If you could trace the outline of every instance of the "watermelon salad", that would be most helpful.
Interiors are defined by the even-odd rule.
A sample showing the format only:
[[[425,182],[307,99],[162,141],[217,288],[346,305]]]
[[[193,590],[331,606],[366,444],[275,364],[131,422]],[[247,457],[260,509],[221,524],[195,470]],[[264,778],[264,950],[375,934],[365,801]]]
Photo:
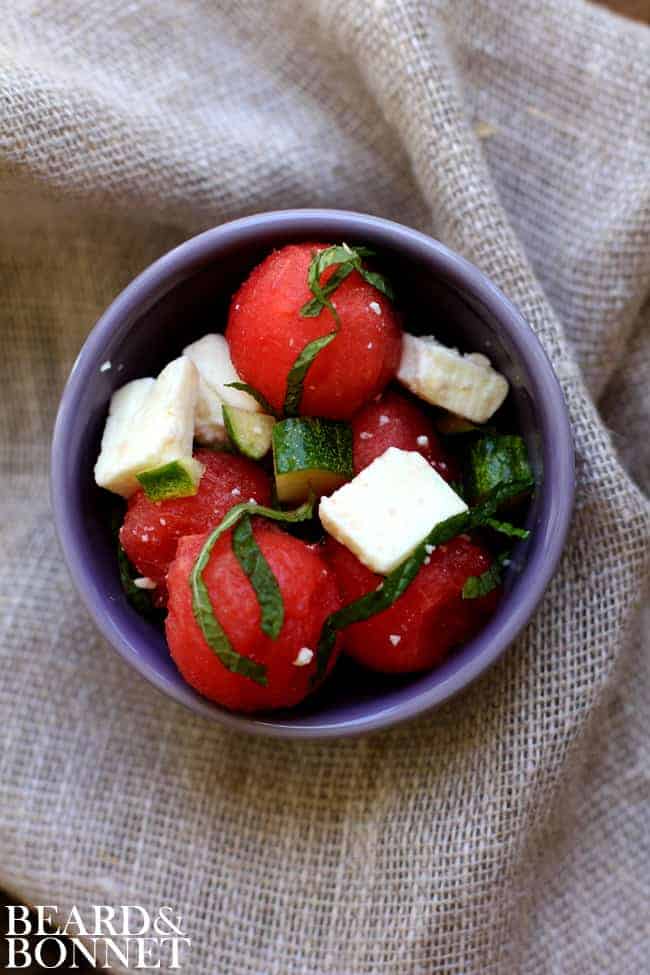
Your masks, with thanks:
[[[399,295],[370,248],[345,244],[301,243],[275,250],[256,266],[231,300],[224,333],[208,334],[189,345],[154,378],[135,379],[113,393],[95,471],[97,485],[123,498],[117,518],[117,565],[128,600],[137,611],[164,626],[169,652],[186,681],[201,694],[230,710],[247,712],[295,706],[331,676],[340,653],[349,655],[362,667],[388,674],[416,673],[433,667],[480,630],[499,603],[503,570],[518,539],[528,536],[521,523],[534,482],[523,438],[502,426],[508,383],[483,354],[446,347],[432,335],[411,334],[400,310]]]

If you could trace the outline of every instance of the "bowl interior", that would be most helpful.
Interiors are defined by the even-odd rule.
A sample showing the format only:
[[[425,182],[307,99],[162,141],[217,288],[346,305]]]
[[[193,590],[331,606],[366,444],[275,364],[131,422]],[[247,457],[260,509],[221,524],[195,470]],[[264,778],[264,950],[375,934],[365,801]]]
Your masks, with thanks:
[[[534,358],[551,370],[542,352],[515,311],[479,273],[426,237],[369,217],[367,226],[341,224],[322,217],[319,223],[240,221],[251,226],[246,233],[211,231],[173,251],[141,276],[113,304],[86,343],[72,373],[58,421],[54,447],[54,502],[62,543],[76,583],[102,631],[120,652],[157,686],[200,713],[248,731],[315,736],[352,732],[385,725],[445,699],[484,669],[507,645],[525,621],[520,613],[513,627],[512,606],[533,562],[548,557],[548,545],[563,516],[553,512],[543,475],[550,458],[540,379]],[[129,606],[121,590],[109,520],[110,497],[94,485],[93,472],[109,400],[114,389],[135,378],[155,374],[189,342],[210,331],[223,331],[230,297],[248,272],[273,247],[304,239],[369,244],[378,248],[380,264],[397,286],[409,330],[435,335],[466,350],[484,352],[511,382],[508,426],[524,434],[540,487],[530,507],[527,525],[535,530],[529,541],[518,545],[506,582],[506,595],[484,631],[431,673],[395,679],[369,673],[342,659],[333,678],[319,693],[294,710],[255,717],[232,715],[198,696],[182,679],[170,657],[162,630],[140,618]],[[522,355],[522,347],[533,340],[535,356]],[[509,308],[510,324],[504,329],[502,301]],[[101,372],[100,366],[108,360],[112,368]]]

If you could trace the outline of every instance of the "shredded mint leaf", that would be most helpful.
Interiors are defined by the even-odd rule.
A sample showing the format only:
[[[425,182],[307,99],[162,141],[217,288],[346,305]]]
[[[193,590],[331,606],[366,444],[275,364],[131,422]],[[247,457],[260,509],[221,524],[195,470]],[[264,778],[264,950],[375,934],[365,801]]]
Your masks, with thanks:
[[[276,418],[280,418],[279,414],[274,409],[262,393],[247,383],[239,381],[236,381],[224,384],[228,387],[236,389],[245,392],[255,399],[262,408],[263,412]]]
[[[248,502],[236,505],[229,511],[221,522],[208,536],[193,567],[189,581],[192,594],[192,607],[194,615],[207,643],[214,651],[224,666],[233,673],[238,673],[251,679],[263,686],[267,685],[266,667],[241,655],[234,649],[214,613],[207,587],[202,577],[203,572],[207,566],[213,548],[219,538],[245,515],[253,514],[278,521],[293,522],[306,520],[313,516],[314,498],[312,497],[297,509],[285,512]]]
[[[395,294],[389,282],[379,273],[360,267],[358,270],[363,279],[382,293],[392,301],[395,301]]]
[[[254,537],[250,516],[245,515],[233,531],[232,540],[232,548],[242,569],[250,581],[255,591],[260,609],[262,631],[273,639],[277,638],[281,631],[284,619],[284,606],[281,592],[276,578]]]
[[[308,272],[308,285],[314,297],[301,308],[300,313],[301,317],[317,317],[325,307],[331,312],[338,330],[340,326],[340,317],[329,297],[353,271],[357,270],[367,282],[392,299],[393,293],[390,285],[380,273],[366,270],[361,263],[363,259],[374,255],[374,251],[364,246],[351,247],[344,243],[340,245],[334,245],[322,251],[313,253]],[[297,416],[302,394],[302,386],[306,372],[316,356],[335,336],[335,331],[308,344],[298,356],[288,377],[284,411],[285,416]],[[321,285],[320,279],[325,270],[335,264],[339,265],[326,284]]]
[[[324,676],[339,631],[354,623],[364,621],[390,607],[405,591],[417,574],[427,555],[427,546],[435,546],[446,543],[460,534],[486,524],[506,499],[528,492],[533,486],[533,479],[527,479],[498,485],[483,502],[468,511],[457,514],[436,525],[407,559],[386,576],[380,588],[341,608],[326,619],[322,629],[317,650],[317,669],[312,681],[316,682]]]
[[[529,530],[516,526],[511,523],[491,518],[485,520],[485,526],[507,536],[523,539],[527,539],[530,534]]]
[[[154,606],[149,591],[143,590],[134,585],[134,579],[140,575],[130,561],[123,547],[119,543],[118,548],[118,565],[121,584],[130,605],[142,616],[150,621],[160,623],[165,619],[165,611]]]
[[[334,245],[314,254],[308,270],[308,284],[314,298],[305,304],[300,311],[301,317],[317,317],[325,307],[331,312],[339,328],[340,320],[334,305],[330,302],[329,297],[349,274],[356,270],[370,284],[393,301],[394,293],[388,281],[379,273],[365,269],[362,264],[362,259],[376,255],[372,249],[363,246],[351,247],[344,243],[340,245]],[[333,264],[340,265],[325,285],[320,285],[320,278],[324,271]]]
[[[346,252],[342,258],[339,253],[342,249],[333,247],[314,254],[308,270],[308,284],[311,291],[319,305],[318,315],[323,308],[328,308],[335,320],[337,327],[340,327],[340,319],[334,306],[329,300],[329,295],[335,289],[330,287],[326,292],[320,284],[320,278],[325,269],[332,264],[340,261],[341,265],[333,277],[337,278],[337,286],[353,270],[353,266],[348,260]]]
[[[150,591],[139,589],[134,583],[134,579],[141,576],[130,561],[119,539],[119,532],[123,519],[123,512],[116,508],[112,515],[112,530],[117,550],[118,567],[120,582],[128,602],[139,615],[152,622],[159,623],[165,619],[165,610],[155,607],[152,601]]]
[[[472,576],[467,579],[462,590],[462,599],[473,599],[480,598],[488,594],[499,586],[502,580],[502,569],[510,559],[511,553],[509,550],[500,554],[495,560],[488,570],[479,576]]]
[[[284,404],[284,416],[289,417],[298,415],[303,392],[304,379],[309,368],[320,351],[332,342],[338,333],[334,331],[309,342],[298,355],[287,377],[287,386]]]
[[[320,287],[320,292],[326,300],[349,275],[355,269],[348,263],[340,265],[328,281],[326,285]],[[300,310],[301,317],[318,317],[324,306],[324,300],[320,297],[314,297],[311,301],[307,302]],[[335,308],[328,303],[328,307],[338,322],[338,315]]]
[[[487,570],[479,576],[473,576],[468,578],[465,583],[462,590],[462,598],[466,600],[480,598],[486,595],[495,589],[501,583],[501,575],[500,568],[496,562]]]

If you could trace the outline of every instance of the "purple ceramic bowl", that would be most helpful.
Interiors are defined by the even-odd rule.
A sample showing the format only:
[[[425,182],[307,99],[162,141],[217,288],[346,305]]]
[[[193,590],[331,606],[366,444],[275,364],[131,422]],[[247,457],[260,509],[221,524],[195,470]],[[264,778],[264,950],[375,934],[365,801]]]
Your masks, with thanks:
[[[368,215],[331,210],[294,210],[255,215],[220,226],[185,242],[150,266],[116,298],[89,335],[72,370],[60,404],[52,450],[52,502],[57,529],[73,581],[99,629],[125,660],[159,689],[197,713],[237,730],[299,739],[346,736],[383,728],[430,710],[467,686],[499,658],[531,618],[558,564],[570,522],[574,490],[573,448],[567,412],[560,386],[537,339],[514,306],[477,268],[429,237],[401,225]],[[253,717],[229,713],[196,694],[184,681],[170,657],[162,631],[138,616],[129,606],[120,588],[114,542],[108,525],[107,496],[94,485],[93,471],[109,400],[114,389],[133,378],[155,374],[191,340],[224,326],[229,297],[255,264],[272,249],[299,240],[362,242],[376,249],[407,302],[409,328],[434,333],[469,350],[484,352],[509,379],[511,421],[526,439],[538,485],[527,519],[532,535],[516,549],[498,610],[479,635],[432,672],[399,678],[372,674],[343,659],[326,687],[295,710]],[[110,371],[99,368],[110,360]]]

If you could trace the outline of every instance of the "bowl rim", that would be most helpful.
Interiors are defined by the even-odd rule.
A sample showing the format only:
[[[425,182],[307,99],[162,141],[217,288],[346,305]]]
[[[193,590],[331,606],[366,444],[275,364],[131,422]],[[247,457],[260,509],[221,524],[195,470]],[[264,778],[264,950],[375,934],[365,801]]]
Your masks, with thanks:
[[[568,412],[562,389],[541,343],[514,304],[476,266],[429,235],[384,218],[346,210],[309,208],[280,210],[250,215],[214,227],[186,240],[153,262],[127,285],[103,313],[87,337],[73,365],[59,404],[52,441],[50,492],[56,530],[72,580],[96,626],[115,650],[156,688],[194,712],[236,730],[254,734],[303,740],[346,737],[376,731],[426,713],[469,686],[501,657],[530,620],[558,566],[570,526],[575,492],[574,450]],[[326,723],[293,724],[290,719],[232,713],[197,695],[187,684],[171,684],[138,654],[106,614],[100,597],[90,582],[88,568],[73,542],[77,529],[65,486],[66,436],[84,385],[93,375],[114,329],[126,319],[137,320],[174,286],[215,259],[220,248],[252,242],[262,230],[283,237],[323,234],[322,224],[327,224],[327,235],[363,237],[364,233],[385,239],[382,245],[422,257],[446,282],[468,292],[494,317],[526,364],[534,390],[534,403],[540,419],[544,468],[553,474],[538,488],[547,502],[548,514],[537,530],[545,534],[532,562],[526,562],[515,586],[518,595],[508,615],[497,613],[476,636],[484,645],[444,681],[419,689],[409,689],[403,700],[359,716]],[[515,594],[512,590],[501,604],[507,604]]]

